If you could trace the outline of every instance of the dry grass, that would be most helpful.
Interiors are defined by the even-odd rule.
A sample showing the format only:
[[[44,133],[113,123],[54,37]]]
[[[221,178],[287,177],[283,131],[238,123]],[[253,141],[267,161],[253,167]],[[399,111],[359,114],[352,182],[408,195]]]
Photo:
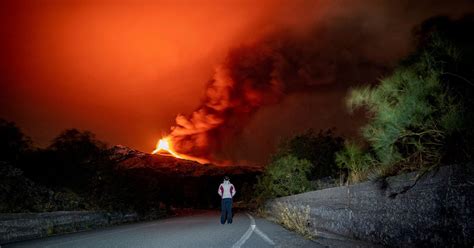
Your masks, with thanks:
[[[302,235],[307,238],[312,239],[316,238],[311,228],[310,215],[310,209],[309,205],[302,207],[295,206],[289,203],[285,203],[277,202],[275,209],[277,221],[288,229],[296,232]]]

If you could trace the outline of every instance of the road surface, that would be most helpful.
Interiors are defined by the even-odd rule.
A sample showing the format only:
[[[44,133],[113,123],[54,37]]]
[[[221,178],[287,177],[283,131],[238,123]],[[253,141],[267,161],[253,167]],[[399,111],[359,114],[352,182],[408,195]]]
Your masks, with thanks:
[[[25,247],[86,247],[90,248],[95,247],[187,247],[205,248],[216,247],[222,248],[255,247],[324,247],[317,243],[313,242],[285,229],[274,223],[264,219],[258,218],[246,213],[239,213],[235,215],[233,224],[220,225],[219,212],[205,212],[196,215],[172,218],[124,225],[90,231],[61,235],[39,239],[2,245],[2,248]]]

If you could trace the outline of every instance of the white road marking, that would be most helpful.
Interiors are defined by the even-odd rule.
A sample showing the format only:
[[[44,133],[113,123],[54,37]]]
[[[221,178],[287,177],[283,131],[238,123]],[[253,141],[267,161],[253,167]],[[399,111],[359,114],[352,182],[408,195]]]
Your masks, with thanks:
[[[253,232],[257,233],[264,240],[271,245],[275,246],[275,243],[256,226],[254,218],[250,215],[251,214],[246,213],[249,218],[250,218],[251,222],[249,228],[244,234],[232,247],[233,248],[239,248],[249,239]]]
[[[255,227],[255,225],[251,225],[247,231],[244,234],[232,247],[233,248],[240,248],[247,240],[251,235],[252,234]]]
[[[275,244],[268,236],[263,233],[260,229],[256,228],[255,230],[255,234],[256,233],[261,237],[268,243],[269,243],[269,244],[274,246]]]

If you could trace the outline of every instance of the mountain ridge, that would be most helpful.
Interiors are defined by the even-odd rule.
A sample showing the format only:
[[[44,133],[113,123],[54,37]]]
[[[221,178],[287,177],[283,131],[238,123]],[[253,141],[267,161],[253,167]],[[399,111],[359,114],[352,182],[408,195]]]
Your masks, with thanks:
[[[252,173],[260,173],[263,171],[262,167],[257,166],[237,165],[217,165],[210,163],[202,164],[195,161],[177,158],[169,154],[164,153],[158,154],[151,154],[143,152],[121,145],[116,145],[110,149],[111,151],[111,158],[118,162],[119,166],[124,169],[140,169],[145,168],[154,170],[156,172],[166,174],[176,174],[184,177],[189,176],[194,177],[205,176],[213,176],[236,175]]]

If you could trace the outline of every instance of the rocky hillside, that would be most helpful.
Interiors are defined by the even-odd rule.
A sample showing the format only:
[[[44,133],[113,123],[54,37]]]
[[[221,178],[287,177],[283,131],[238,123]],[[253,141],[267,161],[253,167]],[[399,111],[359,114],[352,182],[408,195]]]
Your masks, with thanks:
[[[235,175],[239,175],[251,173],[262,173],[262,167],[250,166],[222,166],[211,164],[201,164],[194,161],[181,159],[173,157],[172,155],[167,153],[153,154],[144,153],[121,145],[117,145],[112,148],[112,158],[117,161],[119,161],[120,166],[126,169],[136,169],[145,168],[154,170],[159,173],[168,174],[174,174],[186,177],[213,176]]]
[[[222,166],[211,164],[202,164],[192,161],[176,158],[168,154],[151,154],[145,153],[122,146],[113,146],[111,158],[118,163],[119,170],[126,174],[127,176],[147,184],[151,191],[157,191],[158,196],[168,208],[169,207],[215,208],[220,206],[220,199],[217,193],[217,189],[222,180],[225,175],[230,176],[232,182],[238,191],[234,201],[248,201],[257,178],[262,172],[262,168],[249,166]]]

